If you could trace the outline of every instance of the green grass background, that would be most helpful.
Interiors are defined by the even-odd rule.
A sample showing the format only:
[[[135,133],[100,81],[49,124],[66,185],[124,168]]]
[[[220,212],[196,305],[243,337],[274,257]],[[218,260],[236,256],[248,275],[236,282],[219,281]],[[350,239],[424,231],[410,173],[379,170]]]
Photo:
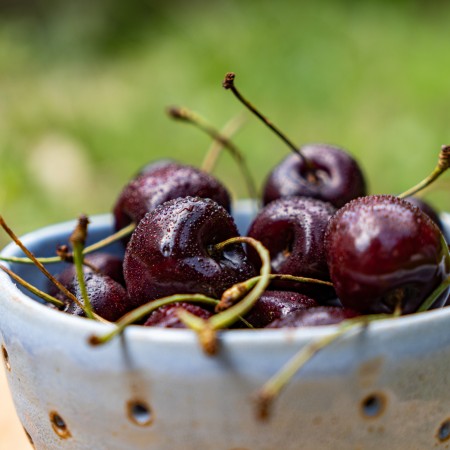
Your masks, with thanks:
[[[236,85],[297,143],[328,142],[347,148],[359,161],[364,170],[372,193],[399,193],[424,177],[434,167],[440,146],[450,142],[450,4],[445,2],[331,1],[249,1],[144,3],[139,7],[104,0],[99,2],[47,2],[32,10],[25,2],[23,9],[5,8],[0,10],[0,212],[16,232],[23,233],[50,223],[70,219],[81,213],[93,214],[110,211],[119,191],[140,166],[155,158],[168,157],[199,165],[210,142],[208,138],[190,126],[172,122],[163,111],[168,104],[187,105],[220,127],[243,109],[220,84],[226,71],[237,72]],[[251,162],[252,171],[260,186],[268,172],[290,150],[250,115],[235,140]],[[215,173],[238,198],[247,195],[231,157],[224,154]],[[450,210],[450,175],[446,174],[425,196],[441,210]],[[2,232],[0,246],[9,242]]]

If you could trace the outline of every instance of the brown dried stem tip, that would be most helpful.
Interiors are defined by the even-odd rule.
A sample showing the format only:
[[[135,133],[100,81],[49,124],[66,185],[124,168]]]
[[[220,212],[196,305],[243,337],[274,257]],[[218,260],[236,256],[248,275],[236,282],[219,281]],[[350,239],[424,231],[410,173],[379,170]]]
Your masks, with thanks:
[[[235,73],[231,72],[228,72],[226,75],[224,80],[222,84],[224,88],[228,90],[234,86]]]
[[[447,170],[450,166],[450,145],[444,145],[441,147],[441,151],[439,157],[439,163],[438,163],[442,170]]]
[[[89,222],[89,218],[85,215],[81,215],[78,220],[78,223],[69,239],[69,240],[73,246],[77,244],[81,244],[84,248],[87,237],[87,230]]]
[[[175,119],[182,120],[188,120],[188,115],[186,114],[187,112],[185,108],[175,106],[171,106],[167,108],[167,114],[171,117]]]
[[[226,90],[231,90],[235,97],[248,109],[256,116],[269,128],[295,153],[303,160],[309,172],[310,177],[313,182],[317,180],[315,174],[315,170],[316,168],[313,162],[309,159],[305,157],[300,148],[295,145],[291,139],[290,139],[251,103],[245,98],[242,95],[234,85],[235,73],[229,71],[226,75],[222,85]]]
[[[432,173],[419,183],[413,187],[404,192],[397,197],[401,198],[405,198],[413,195],[417,193],[430,185],[446,171],[450,166],[450,145],[443,145],[439,154],[438,162]]]

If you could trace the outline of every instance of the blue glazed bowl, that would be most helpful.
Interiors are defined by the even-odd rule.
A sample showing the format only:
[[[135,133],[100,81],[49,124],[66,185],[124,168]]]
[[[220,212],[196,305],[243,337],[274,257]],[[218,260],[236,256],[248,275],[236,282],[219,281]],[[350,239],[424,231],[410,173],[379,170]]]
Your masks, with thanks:
[[[445,448],[450,442],[450,308],[376,322],[364,329],[355,328],[317,354],[294,378],[277,400],[270,419],[264,422],[256,418],[252,395],[302,347],[337,330],[334,326],[297,329],[265,330],[228,330],[220,333],[220,351],[216,357],[207,357],[200,348],[195,334],[189,330],[157,329],[130,326],[121,337],[101,347],[92,347],[87,343],[89,336],[106,332],[112,326],[65,314],[44,306],[18,288],[4,273],[0,273],[0,337],[1,353],[18,415],[36,449],[132,450],[136,449],[187,450],[362,449],[420,449]],[[40,256],[52,255],[57,245],[66,242],[74,222],[50,226],[27,235],[22,239],[30,249]],[[92,242],[111,234],[111,216],[94,217],[90,229]],[[241,231],[245,232],[253,212],[251,203],[241,202],[236,207],[235,216]],[[14,264],[12,269],[39,287],[46,282],[33,266]],[[17,248],[12,244],[3,251],[3,255],[19,255]],[[124,251],[119,243],[110,248],[117,253]],[[450,215],[442,215],[448,230],[450,226]],[[55,265],[51,269],[57,273],[61,268]]]

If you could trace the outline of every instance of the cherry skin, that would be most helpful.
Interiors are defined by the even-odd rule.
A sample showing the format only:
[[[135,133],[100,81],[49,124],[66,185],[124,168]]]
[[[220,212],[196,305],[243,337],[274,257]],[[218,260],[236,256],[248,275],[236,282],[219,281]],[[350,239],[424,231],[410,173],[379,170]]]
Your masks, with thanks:
[[[318,279],[326,281],[330,280],[324,245],[324,235],[331,216],[335,213],[335,208],[330,204],[323,201],[305,197],[289,197],[276,200],[264,207],[251,224],[248,235],[260,241],[268,249],[271,259],[272,272],[276,274],[287,274]],[[319,301],[325,300],[335,296],[334,290],[330,287],[316,284],[304,283],[294,283],[290,281],[274,281],[272,287],[284,290],[295,290],[310,296]],[[249,250],[249,255],[255,264],[259,263],[257,255]]]
[[[197,316],[206,320],[212,316],[211,312],[197,305],[185,302],[179,302],[181,303],[167,305],[159,308],[151,314],[145,322],[144,326],[160,327],[165,328],[186,328],[186,325],[178,318],[177,311],[181,308]]]
[[[179,197],[196,196],[204,198],[210,198],[220,204],[228,211],[230,210],[230,197],[225,187],[210,175],[194,167],[164,160],[160,165],[154,165],[145,169],[124,188],[114,207],[115,230],[119,230],[133,222],[138,223],[147,213],[166,201]]]
[[[100,252],[87,255],[84,259],[97,270],[93,270],[90,266],[84,265],[82,270],[86,274],[96,272],[110,277],[117,282],[124,286],[125,284],[123,273],[123,259],[111,254]],[[55,276],[57,280],[67,287],[76,275],[76,270],[73,263],[69,263],[63,271]],[[54,285],[54,284],[49,282],[49,288],[48,290],[51,295],[57,294],[58,290]]]
[[[219,299],[225,289],[236,283],[256,275],[255,269],[248,259],[241,244],[230,245],[222,251],[215,250],[214,245],[239,235],[234,221],[224,208],[212,200],[195,197],[186,197],[168,201],[146,215],[138,225],[132,236],[125,252],[124,265],[124,275],[129,295],[138,305],[154,299],[180,293],[198,293]]]
[[[94,273],[89,273],[85,275],[85,282],[88,295],[92,305],[93,310],[100,316],[109,321],[116,321],[126,313],[132,309],[127,293],[124,287],[108,276]],[[85,316],[84,312],[78,305],[73,302],[69,302],[63,294],[60,293],[55,296],[64,301],[68,302],[64,311],[71,314],[81,316]],[[67,289],[71,292],[83,303],[83,299],[77,278],[76,277],[68,284]]]
[[[265,205],[276,199],[292,196],[302,196],[316,198],[332,204],[338,209],[346,203],[355,198],[366,195],[366,185],[363,174],[355,160],[342,149],[330,145],[320,144],[310,144],[301,147],[301,152],[313,167],[313,171],[307,166],[306,160],[293,153],[287,156],[269,175],[263,190],[263,201]]]
[[[433,207],[423,200],[416,197],[406,197],[405,200],[422,210],[425,213],[433,220],[440,229],[441,231],[445,230],[442,223],[437,212],[435,211]]]
[[[281,319],[291,314],[295,311],[313,307],[319,305],[316,301],[306,296],[296,292],[288,291],[266,291],[261,296],[251,310],[245,317],[245,320],[251,324],[254,328],[263,328],[276,319]]]
[[[359,313],[349,308],[335,307],[328,307],[320,306],[301,310],[297,310],[286,316],[273,321],[266,328],[304,327],[307,326],[319,326],[337,324],[344,320],[353,318],[359,316]]]
[[[327,259],[333,284],[340,300],[344,306],[352,308],[363,313],[392,313],[399,306],[402,314],[414,313],[432,292],[449,276],[450,270],[449,250],[439,229],[429,217],[410,203],[393,196],[380,195],[360,198],[352,201],[339,210],[330,221],[326,236]],[[446,289],[433,306],[440,307],[445,303],[450,289]]]

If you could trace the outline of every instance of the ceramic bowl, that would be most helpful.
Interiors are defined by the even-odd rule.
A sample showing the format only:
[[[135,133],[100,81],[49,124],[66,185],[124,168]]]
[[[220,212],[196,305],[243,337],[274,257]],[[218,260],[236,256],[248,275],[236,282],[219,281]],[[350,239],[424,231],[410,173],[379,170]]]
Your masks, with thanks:
[[[132,450],[136,449],[181,450],[368,449],[418,449],[447,448],[450,443],[450,308],[376,322],[364,329],[354,329],[321,351],[304,366],[276,401],[269,421],[256,419],[253,398],[254,392],[304,345],[336,330],[334,326],[299,329],[263,330],[231,330],[220,333],[220,351],[216,357],[206,356],[200,348],[195,334],[188,330],[155,329],[132,326],[120,337],[101,347],[91,347],[87,341],[90,335],[107,331],[111,326],[58,312],[39,303],[16,287],[4,273],[0,273],[0,336],[1,354],[18,415],[30,440],[37,449]],[[52,254],[58,244],[65,243],[74,223],[65,223],[42,229],[25,236],[23,240],[35,253],[42,256]],[[91,227],[91,241],[111,233],[111,216],[94,217]],[[14,271],[39,286],[45,282],[33,266],[12,264]],[[250,219],[250,204],[241,202],[235,213],[240,227],[244,231]],[[20,255],[15,246],[10,245],[3,251],[3,255]],[[121,253],[122,247],[117,243],[111,250]],[[444,215],[445,224],[450,228],[450,215]],[[52,270],[56,272],[61,268],[53,265]]]

